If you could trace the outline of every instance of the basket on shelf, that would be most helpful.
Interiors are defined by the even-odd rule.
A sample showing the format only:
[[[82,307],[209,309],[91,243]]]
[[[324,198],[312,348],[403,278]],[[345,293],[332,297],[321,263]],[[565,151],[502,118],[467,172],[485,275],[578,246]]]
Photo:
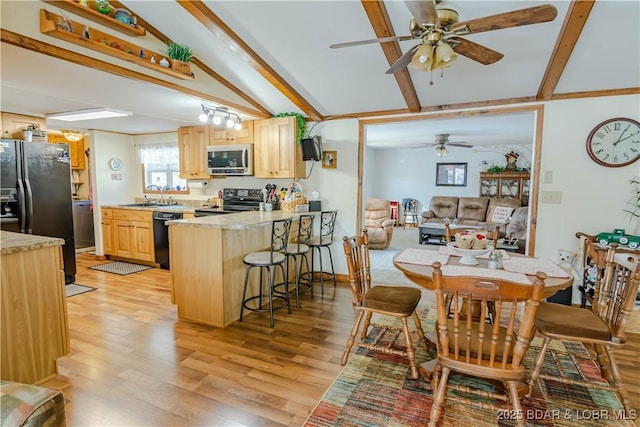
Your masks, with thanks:
[[[307,204],[307,200],[302,191],[300,184],[295,181],[288,185],[287,190],[287,194],[285,197],[285,199],[280,201],[281,210],[290,212],[294,212],[297,206]]]
[[[186,62],[174,59],[169,59],[171,68],[179,72],[190,75],[191,73],[190,64]]]

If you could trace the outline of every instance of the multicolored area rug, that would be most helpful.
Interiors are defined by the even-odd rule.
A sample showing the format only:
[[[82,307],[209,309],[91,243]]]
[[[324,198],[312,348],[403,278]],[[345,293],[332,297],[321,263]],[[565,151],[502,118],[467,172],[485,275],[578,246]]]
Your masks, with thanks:
[[[408,379],[408,363],[401,357],[358,349],[349,359],[343,370],[306,421],[305,426],[424,426],[428,423],[433,397],[430,384],[421,379],[415,380]],[[588,358],[589,354],[582,344],[553,341],[545,362],[541,377],[530,398],[521,398],[523,410],[528,419],[527,426],[634,426],[634,414],[625,414],[617,395],[611,390],[588,388],[581,385],[570,385],[560,382],[557,378],[569,378],[580,381],[586,380],[606,385],[595,362]],[[469,398],[481,403],[483,398],[449,389],[445,408],[438,426],[510,426],[515,424],[511,416],[511,404],[493,401],[498,410],[479,408],[456,402],[456,395]],[[495,391],[495,386],[489,382],[451,373],[449,383]],[[541,343],[541,339],[535,339],[527,354],[525,364],[529,371]],[[426,352],[420,348],[415,352],[419,364],[432,359],[436,354]],[[427,330],[433,330],[433,319],[428,319],[422,326]],[[368,335],[373,336],[379,331],[374,330]]]

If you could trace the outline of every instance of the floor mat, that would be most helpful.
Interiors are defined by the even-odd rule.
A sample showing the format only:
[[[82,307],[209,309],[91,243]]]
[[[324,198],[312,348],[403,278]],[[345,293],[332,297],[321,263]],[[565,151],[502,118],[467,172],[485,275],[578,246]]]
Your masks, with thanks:
[[[90,267],[87,268],[91,269],[112,273],[120,275],[126,275],[146,270],[152,268],[152,267],[144,265],[135,264],[126,262],[117,261],[115,262],[111,262]]]
[[[72,283],[66,285],[65,288],[66,297],[68,298],[76,295],[92,291],[96,289],[92,287],[88,286]]]

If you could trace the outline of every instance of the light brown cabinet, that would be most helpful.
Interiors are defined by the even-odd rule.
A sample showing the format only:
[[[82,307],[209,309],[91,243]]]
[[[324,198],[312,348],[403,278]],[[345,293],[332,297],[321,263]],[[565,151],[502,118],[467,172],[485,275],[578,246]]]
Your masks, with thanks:
[[[297,143],[297,126],[295,117],[281,117],[254,121],[254,169],[256,178],[304,178],[306,174],[306,167],[302,157],[302,152]]]
[[[530,172],[510,172],[494,173],[482,172],[480,175],[480,196],[494,198],[518,198],[522,200],[522,205],[527,206],[530,192]]]
[[[143,261],[155,261],[153,230],[152,211],[140,211],[125,209],[102,209],[102,219],[101,223],[103,239],[103,251],[105,255],[111,255],[119,257]]]
[[[254,144],[254,132],[253,121],[242,121],[242,127],[240,130],[230,129],[222,129],[220,130],[212,129],[211,134],[210,145],[244,144]]]
[[[70,348],[65,291],[65,280],[61,244],[41,243],[56,240],[48,237],[18,234],[2,231],[1,290],[0,305],[1,321],[0,342],[2,342],[0,358],[0,379],[30,384],[40,384],[54,377],[57,371],[56,359],[70,352]],[[10,248],[15,243],[19,246],[22,240],[28,240],[28,249],[24,246],[19,250],[15,251]]]
[[[207,168],[207,146],[209,145],[210,131],[210,126],[197,126],[193,127],[183,127],[178,129],[179,149],[179,155],[180,177],[184,179],[209,179],[210,177]]]
[[[23,138],[22,131],[31,125],[37,125],[40,131],[47,131],[45,118],[22,115],[2,112],[2,126],[1,133],[3,138],[14,138],[21,139]]]
[[[70,154],[71,170],[84,170],[86,166],[85,162],[84,143],[84,137],[78,141],[70,141],[66,139],[63,135],[59,134],[53,134],[49,133],[47,136],[47,143],[65,143],[69,145],[70,151],[69,156]]]

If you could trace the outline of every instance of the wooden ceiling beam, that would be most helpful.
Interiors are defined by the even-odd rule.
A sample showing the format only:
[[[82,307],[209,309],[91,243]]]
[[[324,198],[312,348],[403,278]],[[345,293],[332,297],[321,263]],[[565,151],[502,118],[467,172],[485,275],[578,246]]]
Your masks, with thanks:
[[[324,117],[306,100],[282,77],[228,26],[200,0],[176,0],[180,5],[211,32],[224,38],[226,43],[237,48],[245,57],[250,65],[272,85],[293,103],[311,119],[315,121],[321,121]]]
[[[396,36],[383,1],[362,0],[361,2],[369,19],[377,38]],[[407,105],[409,111],[415,113],[420,112],[421,108],[419,99],[409,72],[405,67],[404,69],[393,74],[395,78]],[[391,42],[379,43],[390,66],[394,64],[403,54],[398,41]]]
[[[568,11],[559,36],[557,40],[550,60],[548,64],[536,97],[537,100],[544,101],[552,99],[554,92],[587,20],[596,0],[575,0],[570,3]]]
[[[254,110],[238,104],[198,91],[194,90],[154,77],[84,55],[53,45],[4,29],[0,29],[0,41],[12,45],[45,55],[104,72],[138,81],[149,83],[169,89],[190,96],[196,97],[205,101],[222,105],[227,106],[245,114],[260,118],[265,118],[271,116],[260,111]]]
[[[197,67],[237,95],[243,99],[248,103],[264,114],[264,117],[269,117],[273,115],[268,109],[241,90],[235,86],[196,57],[194,56],[190,61]],[[146,29],[148,33],[152,35],[163,43],[167,44],[172,40],[156,28],[138,14],[136,14],[137,21],[142,27]],[[123,8],[127,9],[127,7],[119,1],[115,0],[111,0],[110,4],[117,8]]]

